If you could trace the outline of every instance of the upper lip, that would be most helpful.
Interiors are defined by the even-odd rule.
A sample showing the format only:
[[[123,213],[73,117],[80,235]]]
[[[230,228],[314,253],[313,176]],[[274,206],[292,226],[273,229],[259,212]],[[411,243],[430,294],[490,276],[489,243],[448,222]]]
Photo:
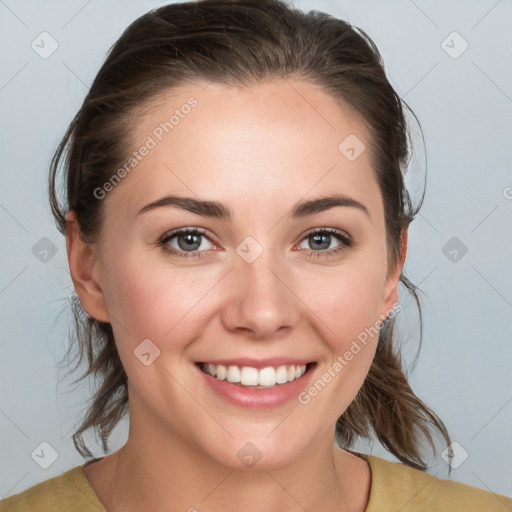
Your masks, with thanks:
[[[314,362],[310,360],[286,357],[273,357],[275,358],[259,359],[247,358],[219,359],[207,360],[201,361],[207,364],[222,365],[226,366],[251,367],[258,369],[269,367],[290,366],[292,365],[297,366],[305,365]]]

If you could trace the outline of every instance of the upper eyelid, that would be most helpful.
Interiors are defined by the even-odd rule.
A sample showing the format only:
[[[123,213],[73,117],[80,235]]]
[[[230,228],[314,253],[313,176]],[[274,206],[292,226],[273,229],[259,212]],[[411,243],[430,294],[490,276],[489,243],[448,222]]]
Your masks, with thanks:
[[[196,233],[206,237],[206,238],[211,239],[207,232],[204,228],[192,227],[181,227],[183,228],[178,228],[167,231],[160,237],[160,241],[162,241],[184,233]]]
[[[325,227],[312,228],[306,232],[307,233],[303,236],[307,236],[318,232],[326,232],[331,234],[335,234],[346,235],[346,236],[351,238],[350,234],[344,230],[336,228],[331,227],[327,227],[323,226]]]
[[[337,236],[349,239],[351,241],[353,241],[353,236],[346,231],[341,229],[328,227],[322,227],[318,228],[313,228],[309,230],[305,233],[301,239],[301,241],[310,236],[319,233],[327,233],[330,235]]]

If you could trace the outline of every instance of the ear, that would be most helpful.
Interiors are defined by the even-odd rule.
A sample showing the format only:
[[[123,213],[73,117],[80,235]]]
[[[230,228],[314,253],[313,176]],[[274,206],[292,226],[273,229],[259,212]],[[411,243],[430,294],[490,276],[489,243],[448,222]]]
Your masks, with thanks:
[[[110,322],[110,318],[107,311],[105,299],[101,285],[101,280],[99,270],[99,263],[96,253],[96,245],[85,242],[80,236],[78,223],[75,212],[71,211],[66,214],[66,247],[70,272],[74,287],[83,307],[88,314],[97,320],[104,322]]]
[[[408,232],[408,227],[402,229],[401,238],[400,251],[398,259],[393,268],[388,269],[388,275],[387,275],[383,293],[381,312],[380,311],[382,317],[386,316],[398,301],[398,285],[401,275],[407,252]]]

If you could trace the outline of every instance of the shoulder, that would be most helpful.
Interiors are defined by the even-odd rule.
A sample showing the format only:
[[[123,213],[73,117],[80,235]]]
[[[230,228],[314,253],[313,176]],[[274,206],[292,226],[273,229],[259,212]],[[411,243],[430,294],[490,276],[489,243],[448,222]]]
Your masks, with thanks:
[[[369,500],[366,512],[376,512],[392,510],[399,510],[403,512],[478,512],[512,512],[512,499],[498,494],[465,484],[446,479],[436,477],[428,473],[412,468],[401,463],[393,462],[371,455],[358,454],[369,463],[372,474],[372,480]]]
[[[91,486],[89,484],[82,471],[83,466],[78,466],[60,475],[42,482],[20,493],[0,501],[0,512],[58,512],[70,510],[74,512],[106,512]]]

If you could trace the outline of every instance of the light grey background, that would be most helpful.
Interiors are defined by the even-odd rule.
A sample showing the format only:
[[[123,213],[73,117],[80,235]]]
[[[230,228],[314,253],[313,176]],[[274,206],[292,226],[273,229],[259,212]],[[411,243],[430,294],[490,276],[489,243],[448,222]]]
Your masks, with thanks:
[[[417,345],[412,331],[405,335],[404,348],[413,390],[443,418],[453,439],[466,451],[457,451],[452,479],[512,497],[511,445],[512,409],[512,340],[510,325],[512,309],[511,263],[512,259],[512,168],[510,155],[512,128],[512,3],[508,1],[333,1],[295,1],[296,7],[320,9],[344,18],[368,32],[381,51],[392,84],[418,114],[426,139],[428,170],[427,197],[420,216],[412,223],[407,269],[414,282],[422,284],[425,325],[424,341],[416,368],[411,368]],[[72,387],[64,369],[59,371],[56,364],[66,349],[70,319],[66,299],[71,291],[64,241],[54,227],[47,203],[47,174],[50,157],[77,109],[110,47],[129,23],[146,11],[164,4],[153,1],[24,1],[0,0],[0,56],[1,160],[0,225],[1,243],[0,298],[2,337],[0,416],[0,498],[13,494],[83,462],[71,443],[70,433],[84,409],[87,387]],[[39,35],[46,30],[59,45],[55,52],[45,59],[32,49],[31,42],[50,50],[51,39]],[[377,443],[359,443],[356,448],[396,461]],[[45,263],[40,240],[45,237],[57,246],[57,253]],[[429,472],[447,478],[447,466],[440,456]],[[126,435],[126,423],[115,432],[114,447],[120,446]],[[46,470],[38,464],[51,462],[52,450],[41,442],[49,443],[59,456]],[[424,163],[422,148],[417,148],[419,170]],[[407,314],[415,322],[414,310],[408,307]],[[442,249],[455,236],[455,245]],[[420,182],[412,172],[411,184]]]

